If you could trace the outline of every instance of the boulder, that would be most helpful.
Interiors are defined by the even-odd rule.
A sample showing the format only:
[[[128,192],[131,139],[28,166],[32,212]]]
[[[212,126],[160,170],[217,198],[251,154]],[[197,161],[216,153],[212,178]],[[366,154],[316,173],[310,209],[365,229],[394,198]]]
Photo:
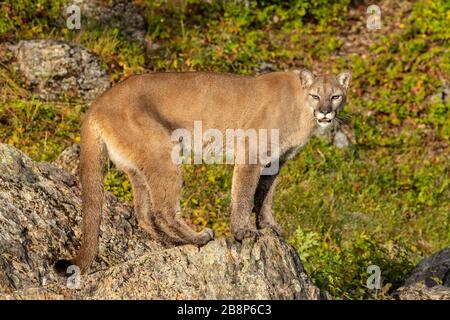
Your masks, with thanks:
[[[48,40],[21,40],[15,45],[8,46],[15,58],[13,64],[18,70],[24,81],[25,85],[38,94],[42,99],[53,100],[64,97],[74,98],[80,98],[90,102],[111,86],[106,72],[94,55],[89,51],[83,47],[70,44],[62,41]]]
[[[77,178],[54,165],[46,163],[36,163],[15,148],[0,143],[0,299],[320,299],[320,294],[305,272],[295,250],[269,230],[264,230],[262,236],[256,239],[246,239],[241,244],[229,238],[219,238],[200,248],[190,245],[175,247],[164,247],[154,241],[138,227],[130,204],[118,201],[113,195],[107,193],[101,229],[99,255],[87,274],[80,275],[76,274],[67,278],[57,275],[53,270],[53,264],[59,259],[73,256],[80,241],[81,208],[80,190]],[[79,285],[73,286],[73,276],[80,280]]]
[[[0,292],[9,292],[31,287],[37,287],[57,280],[58,278],[53,272],[53,263],[60,258],[73,256],[79,244],[81,233],[81,204],[79,184],[76,178],[55,166],[45,163],[36,163],[16,149],[0,143]],[[112,194],[107,194],[101,231],[99,255],[92,268],[93,272],[139,257],[145,253],[161,247],[153,241],[138,227],[130,204],[119,202]]]
[[[407,279],[402,287],[401,287],[393,293],[394,297],[404,300],[450,300],[450,247],[444,249],[421,261],[414,269],[411,274]]]

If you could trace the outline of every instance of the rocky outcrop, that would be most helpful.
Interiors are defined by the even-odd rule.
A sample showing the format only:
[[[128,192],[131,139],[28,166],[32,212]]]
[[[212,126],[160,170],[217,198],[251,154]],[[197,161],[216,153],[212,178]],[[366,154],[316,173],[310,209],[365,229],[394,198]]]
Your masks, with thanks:
[[[106,73],[94,55],[89,51],[79,46],[72,45],[62,41],[46,40],[23,40],[15,45],[8,46],[14,54],[15,60],[13,63],[23,78],[25,85],[35,92],[43,99],[52,100],[64,97],[71,97],[81,98],[88,101],[93,100],[110,86],[110,82]]]
[[[241,244],[229,239],[222,238],[214,241],[199,249],[193,246],[186,246],[150,252],[132,260],[86,276],[80,276],[80,289],[69,289],[64,282],[50,284],[45,287],[35,287],[6,294],[0,297],[6,299],[40,299],[44,298],[67,299],[227,299],[319,299],[319,291],[312,284],[304,272],[295,252],[271,232],[265,231],[260,239],[247,239]]]
[[[406,300],[450,300],[450,248],[446,248],[429,257],[424,259],[415,267],[410,276],[405,282],[403,286],[394,292],[394,296],[399,299]]]
[[[199,249],[191,245],[171,248],[163,247],[155,242],[138,227],[129,204],[120,202],[113,195],[107,195],[101,230],[99,255],[89,273],[81,276],[78,290],[66,284],[68,280],[55,274],[52,267],[58,258],[73,256],[80,240],[81,205],[79,185],[76,178],[62,169],[47,163],[36,163],[11,146],[0,144],[0,299],[232,299],[319,299],[319,291],[311,282],[306,274],[294,249],[267,229],[259,239],[246,239],[240,244],[231,239],[220,238]]]
[[[31,287],[38,287],[55,281],[59,278],[52,272],[52,265],[59,258],[72,256],[79,244],[81,216],[80,207],[81,203],[79,186],[75,177],[56,167],[47,163],[35,163],[16,149],[0,143],[0,292],[9,292]],[[99,257],[94,264],[92,271],[98,271],[139,257],[160,247],[137,226],[130,204],[120,202],[108,193],[102,226],[100,252]]]

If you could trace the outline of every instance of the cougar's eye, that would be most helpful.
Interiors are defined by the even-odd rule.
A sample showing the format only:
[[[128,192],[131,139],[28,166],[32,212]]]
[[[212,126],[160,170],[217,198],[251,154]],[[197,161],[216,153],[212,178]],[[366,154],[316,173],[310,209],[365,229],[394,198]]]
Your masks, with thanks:
[[[341,99],[342,96],[340,95],[334,95],[336,96],[332,96],[331,99],[336,101],[337,100]]]
[[[320,98],[318,95],[310,94],[311,97],[316,100],[319,100]]]

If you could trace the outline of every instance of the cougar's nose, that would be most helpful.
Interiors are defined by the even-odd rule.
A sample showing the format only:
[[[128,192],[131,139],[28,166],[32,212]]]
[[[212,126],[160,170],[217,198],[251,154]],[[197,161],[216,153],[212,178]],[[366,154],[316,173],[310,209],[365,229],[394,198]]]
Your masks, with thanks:
[[[320,108],[319,111],[325,115],[327,115],[327,114],[332,112],[332,109],[327,107],[322,107],[324,108]]]

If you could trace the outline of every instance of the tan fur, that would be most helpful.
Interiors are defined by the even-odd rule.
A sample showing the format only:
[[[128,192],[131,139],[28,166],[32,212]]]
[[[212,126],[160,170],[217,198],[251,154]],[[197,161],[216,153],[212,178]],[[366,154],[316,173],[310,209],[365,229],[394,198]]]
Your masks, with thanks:
[[[69,263],[79,265],[82,271],[87,269],[95,257],[98,249],[98,240],[103,193],[102,179],[103,159],[106,154],[130,176],[135,199],[135,210],[140,225],[164,243],[203,245],[213,239],[213,232],[209,228],[197,233],[182,220],[179,203],[181,192],[181,167],[172,162],[170,156],[174,144],[171,140],[171,133],[178,128],[193,130],[194,121],[202,120],[204,129],[214,128],[224,132],[227,128],[254,129],[280,129],[281,164],[296,154],[301,147],[307,143],[317,123],[316,116],[328,107],[336,114],[345,102],[345,94],[350,78],[350,73],[343,73],[338,76],[316,76],[304,69],[300,74],[293,72],[276,72],[255,77],[208,73],[157,73],[135,76],[115,86],[97,99],[89,110],[84,121],[81,134],[81,176],[83,199],[83,239],[79,255]],[[235,165],[232,186],[231,231],[237,240],[257,235],[257,228],[271,228],[282,235],[282,230],[276,223],[272,213],[271,205],[276,183],[276,175],[261,176],[262,163],[250,165]],[[337,92],[342,95],[340,103],[332,102],[330,97]],[[252,209],[257,214],[257,225],[253,226],[250,216]],[[315,99],[310,93],[321,95],[321,101]]]

